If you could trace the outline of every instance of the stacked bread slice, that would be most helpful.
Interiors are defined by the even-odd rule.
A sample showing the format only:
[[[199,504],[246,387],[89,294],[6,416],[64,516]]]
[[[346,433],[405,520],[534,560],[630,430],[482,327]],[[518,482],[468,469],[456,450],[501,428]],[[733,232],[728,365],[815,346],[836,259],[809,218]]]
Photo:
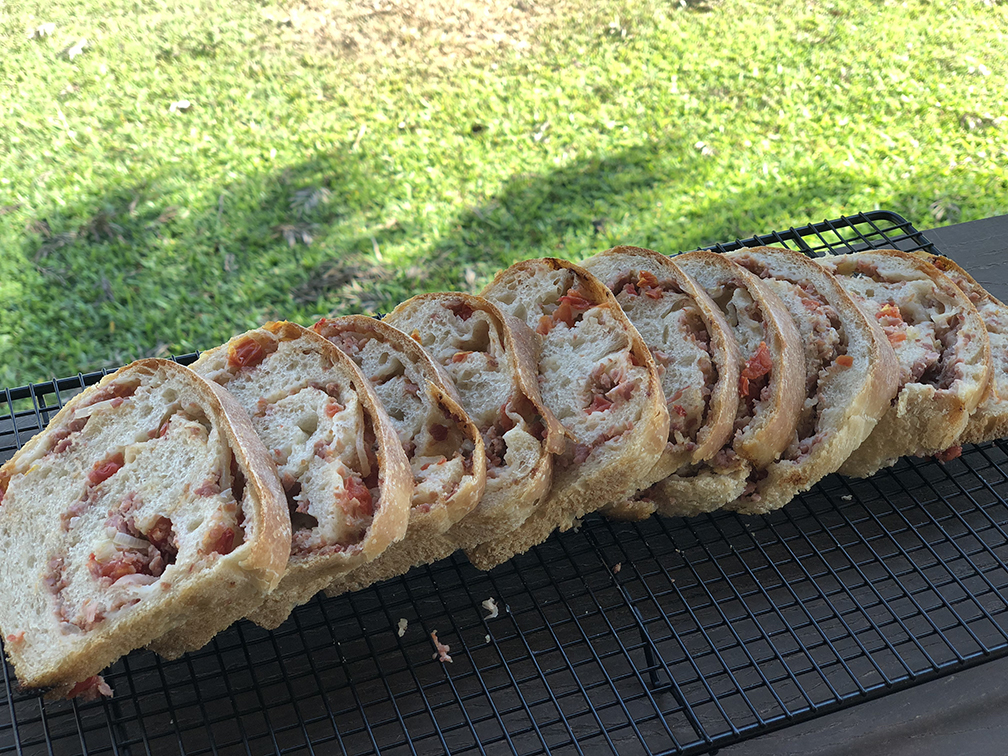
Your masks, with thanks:
[[[288,502],[293,535],[287,569],[277,587],[248,617],[263,627],[275,628],[287,618],[291,610],[334,582],[372,562],[405,536],[414,479],[393,424],[370,385],[351,360],[318,334],[293,323],[279,321],[235,337],[224,345],[205,352],[191,369],[226,388],[245,408],[257,433],[271,454]]]
[[[411,467],[414,485],[406,537],[370,562],[354,570],[329,587],[329,596],[360,588],[406,572],[411,567],[436,561],[453,553],[457,549],[447,532],[477,506],[486,484],[486,457],[480,433],[456,398],[455,390],[427,353],[415,341],[386,323],[362,316],[349,316],[341,318],[320,320],[313,329],[352,359],[362,370],[390,416]]]
[[[968,297],[936,267],[918,256],[893,249],[855,253],[818,259],[818,263],[835,275],[866,313],[881,325],[900,363],[899,393],[866,441],[852,452],[840,468],[841,473],[862,478],[893,464],[900,456],[941,454],[959,444],[971,416],[986,395],[992,371],[989,338],[982,318]]]
[[[724,474],[719,482],[727,485],[723,496],[704,489],[705,477],[696,470],[711,461],[732,438],[739,401],[738,386],[740,371],[739,347],[722,312],[702,288],[669,258],[651,250],[619,246],[590,259],[583,265],[608,287],[646,343],[655,360],[670,418],[669,435],[664,452],[652,473],[663,481],[675,474],[680,490],[669,490],[677,483],[661,484],[628,500],[608,506],[605,511],[609,517],[640,518],[659,510],[664,515],[686,514],[716,507],[733,498],[743,479]],[[740,463],[736,467],[740,472],[746,468]]]
[[[535,329],[539,354],[538,378],[542,401],[570,434],[566,448],[555,460],[551,490],[518,528],[477,545],[468,554],[478,567],[489,568],[544,541],[554,530],[569,530],[583,515],[625,500],[654,481],[652,472],[663,454],[668,435],[669,417],[655,364],[650,351],[609,290],[588,271],[565,261],[547,258],[521,262],[499,273],[482,293],[501,309]]]
[[[456,548],[471,552],[480,544],[511,533],[524,522],[551,487],[554,455],[564,449],[564,428],[542,401],[538,378],[538,351],[536,337],[526,324],[506,314],[485,298],[459,293],[422,294],[399,305],[384,320],[412,336],[448,374],[460,396],[462,404],[477,425],[486,450],[486,488],[476,508],[454,524],[446,534]],[[479,557],[469,553],[474,562]]]
[[[660,514],[675,515],[708,512],[735,501],[744,494],[754,473],[776,461],[790,443],[802,404],[804,392],[804,371],[800,338],[786,308],[774,292],[762,284],[756,276],[722,256],[711,252],[698,251],[675,257],[676,265],[702,289],[719,309],[737,348],[741,365],[736,388],[738,400],[732,433],[720,451],[707,461],[676,471],[646,493],[655,501]]]
[[[34,437],[0,469],[0,553],[0,621],[7,653],[22,686],[47,689],[58,695],[105,692],[97,673],[124,653],[188,627],[173,647],[179,652],[196,649],[234,621],[254,610],[282,580],[290,551],[290,524],[283,492],[269,456],[243,410],[229,394],[187,369],[163,360],[141,360],[114,373],[68,402],[44,431]]]
[[[938,268],[961,290],[976,308],[983,322],[989,338],[992,372],[986,395],[981,400],[980,404],[970,416],[959,443],[979,443],[1008,436],[1008,307],[989,293],[963,269],[950,259],[918,251],[916,255]]]
[[[745,492],[728,507],[751,515],[779,508],[827,474],[835,472],[849,455],[867,439],[897,391],[898,363],[879,325],[860,310],[836,279],[802,253],[765,247],[745,249],[726,256],[752,273],[784,303],[801,337],[805,358],[804,402],[789,444],[777,461],[755,469]]]
[[[0,632],[21,684],[70,695],[110,693],[98,672],[128,650],[145,645],[170,658],[196,648],[240,616],[272,629],[321,589],[335,596],[403,573],[462,549],[477,568],[489,569],[599,510],[613,517],[686,516],[725,508],[753,515],[775,510],[831,472],[867,476],[904,454],[954,456],[962,443],[990,440],[1008,432],[1008,309],[950,261],[929,255],[877,249],[815,260],[786,249],[762,247],[721,254],[700,250],[671,259],[650,250],[619,246],[578,265],[550,258],[522,261],[499,273],[481,295],[425,294],[401,304],[383,321],[357,316],[320,320],[312,330],[288,322],[268,323],[203,354],[191,369],[161,360],[137,361],[72,399],[47,427],[0,468]]]

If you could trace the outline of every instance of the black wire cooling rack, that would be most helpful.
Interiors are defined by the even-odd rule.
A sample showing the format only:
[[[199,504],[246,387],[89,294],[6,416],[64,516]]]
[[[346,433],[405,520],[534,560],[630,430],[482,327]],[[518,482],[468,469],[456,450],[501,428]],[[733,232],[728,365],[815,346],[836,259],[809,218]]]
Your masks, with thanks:
[[[848,706],[1007,654],[1008,610],[1003,596],[1008,582],[1008,446],[998,443],[966,448],[961,458],[945,463],[908,459],[866,481],[831,476],[779,512],[760,518],[721,513],[689,519],[652,518],[640,524],[613,523],[597,517],[488,573],[480,573],[459,555],[364,591],[334,599],[316,598],[273,633],[240,621],[197,652],[169,663],[147,651],[132,652],[104,674],[116,696],[93,703],[51,702],[20,691],[6,666],[0,713],[0,752],[71,754],[263,754],[268,753],[415,754],[697,754]],[[876,211],[737,242],[722,249],[757,243],[783,244],[814,254],[876,246],[931,249],[930,243],[899,216]],[[0,415],[0,459],[5,459],[48,421],[68,397],[101,377],[95,373],[5,391],[6,415]],[[434,629],[451,650],[452,664],[436,662],[429,634]],[[489,620],[481,602],[495,598],[500,616]]]

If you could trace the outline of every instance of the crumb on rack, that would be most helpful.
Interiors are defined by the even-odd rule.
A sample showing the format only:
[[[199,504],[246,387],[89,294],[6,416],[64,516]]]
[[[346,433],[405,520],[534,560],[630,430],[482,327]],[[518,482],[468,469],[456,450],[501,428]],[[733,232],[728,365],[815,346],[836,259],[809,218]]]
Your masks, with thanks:
[[[617,562],[612,568],[612,570],[613,574],[618,574],[621,570],[621,562]]]
[[[850,501],[853,499],[852,495],[848,494],[840,496],[842,497],[840,498],[845,501]]]
[[[95,675],[75,684],[66,695],[66,699],[77,698],[82,701],[92,701],[97,700],[102,697],[113,697],[113,691],[101,675]]]
[[[486,643],[490,643],[491,639],[491,637],[488,633],[485,637],[485,641]]]
[[[432,656],[433,659],[438,661],[451,663],[452,659],[448,652],[450,651],[449,645],[441,643],[438,639],[437,632],[438,631],[434,630],[429,634],[435,646],[436,651]]]
[[[499,614],[499,610],[494,598],[490,597],[482,602],[482,607],[491,613],[483,619],[488,620],[497,618]]]
[[[406,618],[400,618],[398,624],[398,635],[401,639],[404,635],[408,626],[408,622]]]

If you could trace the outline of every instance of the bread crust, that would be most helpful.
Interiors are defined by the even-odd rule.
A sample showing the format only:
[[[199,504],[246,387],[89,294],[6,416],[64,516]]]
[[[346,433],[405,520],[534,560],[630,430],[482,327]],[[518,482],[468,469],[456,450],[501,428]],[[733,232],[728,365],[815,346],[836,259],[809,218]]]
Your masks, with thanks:
[[[980,443],[1008,436],[1008,306],[993,296],[964,270],[949,258],[918,251],[916,255],[930,263],[947,275],[973,303],[984,322],[991,346],[992,372],[987,391],[977,408],[971,415],[959,443]]]
[[[940,356],[943,362],[955,352],[953,366],[962,365],[947,389],[938,387],[931,381],[921,382],[911,376],[904,377],[898,393],[886,414],[862,445],[853,452],[838,471],[853,477],[867,477],[883,467],[892,465],[900,456],[911,454],[922,456],[941,452],[955,445],[965,430],[969,417],[984,397],[991,374],[990,344],[982,319],[974,306],[952,281],[934,266],[914,254],[896,250],[874,250],[815,260],[840,278],[841,283],[870,317],[875,317],[875,305],[858,294],[855,285],[859,280],[885,281],[897,285],[916,282],[929,286],[930,295],[942,301],[945,312],[958,313],[961,318],[951,346],[943,346]],[[879,268],[890,270],[889,274],[880,273]]]
[[[51,695],[65,695],[76,682],[89,678],[128,651],[148,643],[188,620],[190,608],[214,603],[215,611],[202,619],[202,627],[188,640],[186,650],[197,649],[204,637],[219,632],[263,600],[263,596],[277,584],[289,551],[290,527],[285,498],[267,451],[251,429],[242,409],[189,369],[168,360],[147,359],[127,365],[71,399],[43,431],[33,438],[0,469],[0,475],[6,480],[18,472],[24,460],[36,461],[50,448],[54,433],[74,412],[111,383],[137,381],[141,384],[160,373],[184,385],[195,396],[212,427],[220,430],[246,479],[247,502],[244,541],[226,556],[213,552],[201,569],[175,575],[162,587],[172,600],[161,605],[154,596],[128,609],[129,613],[100,623],[80,637],[82,641],[54,662],[40,666],[34,659],[27,658],[16,644],[7,644],[7,652],[23,687],[48,689]],[[9,502],[0,509],[0,520],[18,516]],[[14,632],[11,618],[2,618],[2,633]]]
[[[487,299],[466,293],[445,292],[419,295],[398,305],[384,320],[406,332],[408,325],[426,316],[427,308],[468,307],[472,312],[484,312],[494,325],[503,347],[503,351],[516,384],[514,390],[530,404],[545,426],[545,436],[541,444],[541,454],[530,471],[520,480],[507,487],[497,487],[489,478],[482,498],[474,509],[453,525],[446,535],[459,549],[468,550],[487,540],[501,536],[522,524],[549,489],[552,478],[552,455],[563,450],[566,431],[553,414],[544,404],[539,391],[537,345],[534,334],[525,323],[503,312]]]
[[[771,375],[772,393],[764,403],[764,410],[736,435],[733,445],[734,451],[756,467],[764,467],[776,460],[787,447],[792,437],[800,408],[804,400],[804,364],[800,337],[786,308],[779,298],[761,284],[757,278],[722,255],[712,252],[701,250],[676,256],[675,263],[710,294],[713,288],[728,283],[744,287],[758,308],[764,335],[773,363]]]
[[[795,455],[791,452],[762,470],[753,491],[728,504],[727,508],[746,514],[762,514],[784,506],[796,495],[826,475],[836,471],[847,458],[867,437],[887,409],[898,388],[899,367],[893,350],[877,322],[863,313],[834,277],[803,254],[791,250],[771,247],[755,247],[728,253],[729,258],[759,276],[803,285],[807,293],[803,297],[814,294],[837,314],[836,330],[844,339],[836,348],[852,361],[849,367],[815,364],[814,384],[817,392],[815,435],[822,438],[807,453]],[[807,342],[821,337],[812,330],[800,331]],[[802,299],[802,307],[807,309],[816,300]],[[813,355],[820,351],[815,343],[810,344]]]
[[[694,302],[710,338],[709,349],[717,374],[716,382],[712,388],[703,425],[696,434],[695,442],[688,458],[689,464],[697,464],[713,457],[731,438],[738,402],[738,376],[741,368],[738,346],[723,315],[704,290],[676,264],[673,259],[653,250],[630,246],[619,246],[603,252],[585,262],[584,268],[593,273],[593,267],[607,264],[645,270],[672,282]],[[610,281],[600,279],[608,285]]]
[[[695,465],[710,459],[731,439],[738,403],[738,385],[740,369],[738,347],[721,312],[707,294],[669,258],[657,252],[639,247],[620,246],[601,253],[585,262],[584,267],[597,276],[620,300],[617,288],[628,274],[638,275],[642,271],[654,276],[659,286],[667,287],[690,300],[700,317],[708,338],[707,348],[716,376],[704,409],[701,425],[685,443],[677,443],[677,435],[671,431],[664,454],[655,469],[655,474],[664,473],[663,478],[676,472],[686,465]],[[654,511],[653,500],[649,506],[642,501],[628,501],[605,507],[606,516],[622,519],[640,519]],[[636,300],[646,309],[644,314],[649,317],[661,308],[667,309],[664,298],[645,297]],[[652,490],[637,497],[660,498],[660,492]],[[650,349],[666,348],[664,344],[652,344],[648,341]],[[673,401],[668,395],[669,386],[664,384],[667,401]],[[636,323],[642,335],[644,323]]]
[[[477,428],[459,402],[458,394],[447,375],[421,346],[406,334],[389,324],[366,316],[353,315],[318,321],[312,329],[324,339],[338,340],[342,333],[364,333],[396,350],[419,374],[426,382],[419,388],[426,393],[428,406],[434,406],[458,428],[466,442],[472,445],[471,468],[454,490],[433,503],[410,507],[407,531],[405,537],[374,561],[334,580],[326,590],[327,595],[333,596],[405,573],[412,567],[433,562],[448,556],[456,550],[454,542],[447,534],[450,528],[473,510],[479,502],[486,484],[486,460],[482,438]]]
[[[584,515],[611,503],[623,501],[655,481],[649,476],[664,449],[668,434],[669,418],[655,364],[648,348],[605,285],[581,267],[556,258],[542,258],[520,262],[499,273],[481,295],[500,304],[510,287],[529,277],[566,271],[573,275],[579,295],[591,303],[588,312],[599,306],[599,313],[609,318],[627,341],[627,349],[634,364],[645,369],[645,385],[636,389],[644,397],[632,431],[599,443],[590,450],[584,461],[559,470],[555,466],[553,485],[548,495],[522,525],[506,536],[480,545],[466,554],[479,569],[488,569],[545,540],[556,529],[566,530]],[[571,421],[563,425],[577,438],[577,427]],[[538,313],[527,313],[526,321],[538,317]],[[563,418],[556,407],[550,407],[562,422]],[[550,399],[544,394],[544,400],[549,407]],[[540,361],[540,376],[544,370]]]
[[[203,353],[192,369],[216,375],[231,346],[239,344],[246,338],[271,340],[276,343],[297,342],[309,353],[318,355],[325,377],[342,386],[348,386],[358,397],[366,417],[374,431],[378,469],[379,503],[361,542],[342,550],[324,549],[303,554],[292,553],[278,587],[246,616],[267,630],[279,626],[296,606],[308,600],[338,577],[373,560],[405,535],[413,480],[409,465],[391,422],[369,384],[353,361],[316,333],[297,324],[281,321],[267,323],[263,327],[238,335],[225,344]],[[179,654],[177,634],[160,639],[152,646],[158,653],[171,657]]]
[[[737,456],[733,460],[716,464],[707,463],[696,467],[684,473],[673,475],[657,483],[644,494],[644,498],[652,503],[658,514],[671,517],[689,517],[711,512],[737,500],[744,492],[753,467],[745,460]]]

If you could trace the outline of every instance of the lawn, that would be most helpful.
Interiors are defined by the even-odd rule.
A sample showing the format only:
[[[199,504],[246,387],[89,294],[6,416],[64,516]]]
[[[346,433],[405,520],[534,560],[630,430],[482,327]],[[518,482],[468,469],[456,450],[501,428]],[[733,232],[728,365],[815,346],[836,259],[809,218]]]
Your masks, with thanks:
[[[647,3],[575,0],[405,3],[397,6],[318,0],[294,7],[262,2],[35,0],[0,7],[0,384],[9,386],[157,355],[205,349],[267,319],[286,318],[307,324],[327,312],[383,312],[414,293],[443,288],[478,290],[497,269],[521,258],[550,255],[577,260],[619,242],[672,251],[875,207],[895,210],[922,228],[1008,212],[1008,4],[990,2],[773,2]]]

